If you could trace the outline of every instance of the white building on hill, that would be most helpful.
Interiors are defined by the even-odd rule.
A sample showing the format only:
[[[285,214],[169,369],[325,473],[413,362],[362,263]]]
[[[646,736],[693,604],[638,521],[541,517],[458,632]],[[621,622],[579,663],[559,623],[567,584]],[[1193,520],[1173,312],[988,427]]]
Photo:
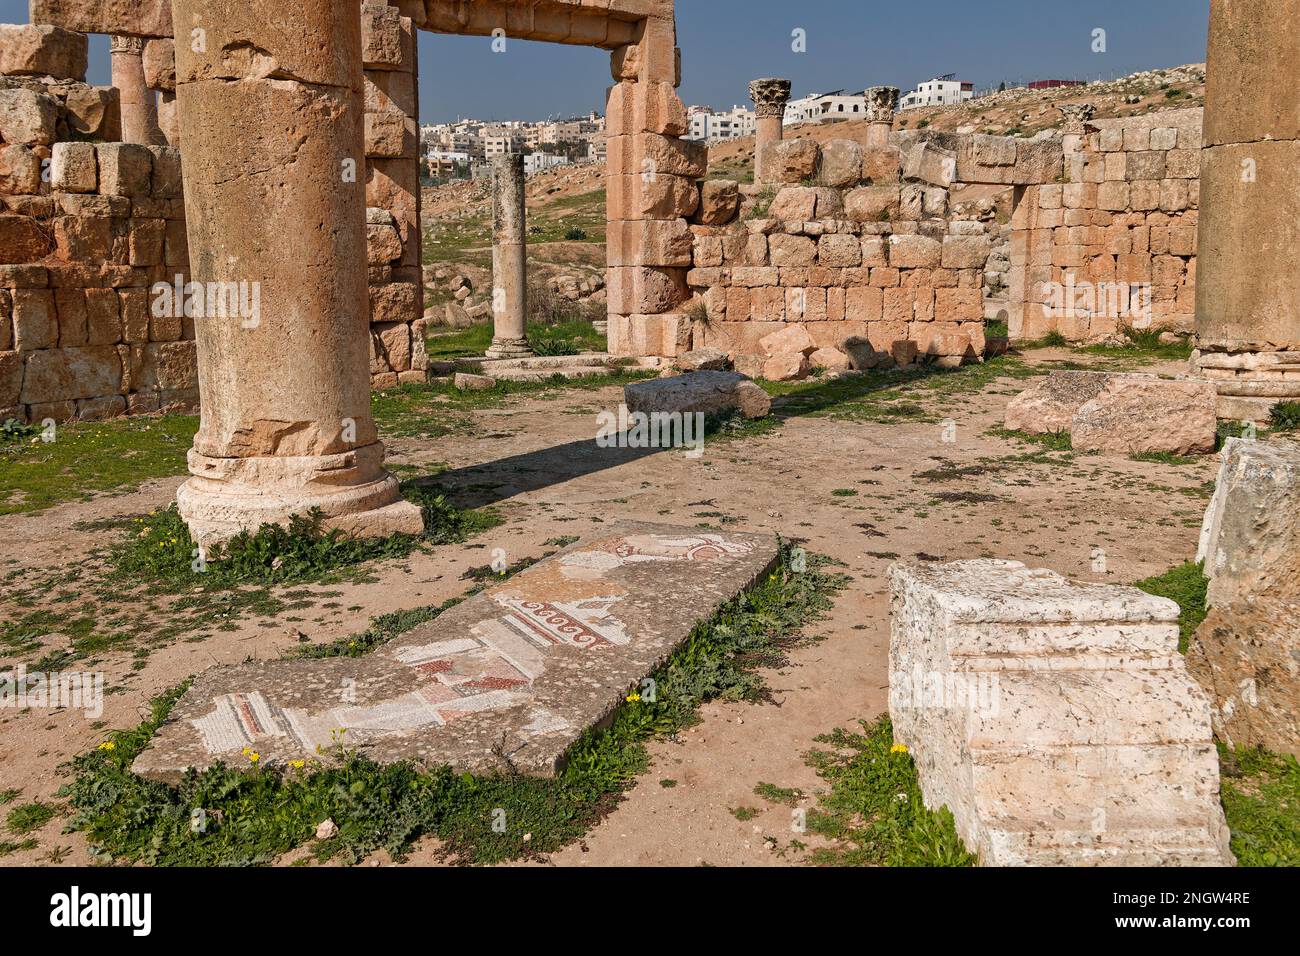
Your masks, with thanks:
[[[900,99],[900,109],[905,109],[928,106],[957,105],[974,97],[974,83],[955,80],[951,74],[943,77],[936,77],[926,82],[920,83],[915,91],[910,92]]]

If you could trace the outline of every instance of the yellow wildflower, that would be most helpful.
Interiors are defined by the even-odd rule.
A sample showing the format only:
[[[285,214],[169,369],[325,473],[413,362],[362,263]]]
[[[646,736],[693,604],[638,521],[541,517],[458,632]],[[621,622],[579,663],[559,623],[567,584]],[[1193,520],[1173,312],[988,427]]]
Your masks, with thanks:
[[[908,747],[905,745],[895,743],[891,748],[891,753],[908,753]]]

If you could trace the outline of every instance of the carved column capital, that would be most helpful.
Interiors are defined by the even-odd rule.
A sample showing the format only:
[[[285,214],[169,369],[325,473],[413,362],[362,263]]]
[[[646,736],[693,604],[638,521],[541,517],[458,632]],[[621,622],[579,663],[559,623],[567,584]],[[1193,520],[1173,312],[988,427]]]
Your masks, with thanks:
[[[120,53],[131,54],[138,57],[143,55],[144,42],[141,37],[124,35],[110,35],[110,54]]]
[[[749,83],[749,95],[756,105],[756,113],[758,117],[784,117],[785,109],[791,94],[792,85],[790,80],[775,78],[760,78]]]
[[[893,124],[900,96],[900,89],[893,87],[873,87],[865,90],[866,105],[865,118],[868,123],[886,123]]]

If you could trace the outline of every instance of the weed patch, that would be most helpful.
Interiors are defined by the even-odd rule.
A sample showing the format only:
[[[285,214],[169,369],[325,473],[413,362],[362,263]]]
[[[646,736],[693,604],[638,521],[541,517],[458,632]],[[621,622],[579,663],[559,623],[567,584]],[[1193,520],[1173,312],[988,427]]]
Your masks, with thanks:
[[[812,751],[807,756],[808,763],[831,788],[818,797],[818,806],[807,814],[807,829],[837,843],[837,847],[812,851],[811,862],[822,865],[893,866],[971,866],[976,862],[958,837],[951,812],[945,807],[936,812],[925,808],[912,756],[894,742],[890,718],[885,715],[874,723],[861,722],[861,734],[838,729],[815,739],[833,749]]]

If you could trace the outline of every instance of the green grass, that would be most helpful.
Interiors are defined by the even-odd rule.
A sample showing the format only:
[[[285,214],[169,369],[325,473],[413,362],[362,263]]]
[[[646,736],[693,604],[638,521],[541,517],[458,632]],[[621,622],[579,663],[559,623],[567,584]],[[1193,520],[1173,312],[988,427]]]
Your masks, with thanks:
[[[1220,741],[1221,798],[1231,835],[1231,848],[1241,866],[1300,866],[1300,768],[1294,756],[1277,754],[1261,748],[1233,750]],[[1199,563],[1189,562],[1173,568],[1161,575],[1137,582],[1136,586],[1149,593],[1174,600],[1180,607],[1180,652],[1186,653],[1190,639],[1207,615],[1206,594],[1208,582]]]
[[[43,826],[57,815],[57,808],[50,804],[37,801],[30,803],[16,806],[8,812],[5,822],[7,829],[12,833],[18,835],[24,835]]]
[[[1277,431],[1292,431],[1300,429],[1300,402],[1287,401],[1277,403],[1270,409],[1270,429]]]
[[[807,814],[808,830],[836,842],[836,847],[814,850],[810,861],[819,865],[947,867],[973,866],[976,861],[958,838],[951,812],[945,807],[936,812],[925,808],[912,755],[894,745],[891,720],[885,715],[873,723],[861,721],[861,734],[839,729],[816,739],[833,749],[810,751],[807,762],[830,787],[818,797],[818,806]]]
[[[1136,587],[1151,594],[1173,600],[1180,606],[1179,626],[1180,632],[1179,651],[1185,654],[1190,638],[1207,615],[1206,598],[1208,583],[1199,562],[1188,562],[1170,569],[1162,574],[1136,582]]]
[[[1034,433],[997,427],[987,429],[986,434],[995,437],[1017,441],[1023,443],[1040,445],[1051,451],[1072,451],[1072,438],[1069,432],[1064,430],[1054,432]]]
[[[1231,834],[1231,848],[1240,865],[1248,867],[1300,866],[1300,766],[1294,756],[1276,754],[1260,748],[1232,750],[1220,742],[1221,797]]]
[[[128,770],[185,689],[179,688],[155,702],[151,717],[134,730],[112,733],[103,745],[73,760],[74,779],[63,791],[74,811],[71,826],[85,832],[103,860],[154,865],[244,865],[268,863],[311,840],[317,824],[329,817],[340,827],[337,837],[310,845],[316,859],[355,863],[381,847],[400,859],[420,836],[437,836],[447,857],[462,863],[491,863],[551,853],[582,836],[616,804],[633,780],[648,767],[646,740],[675,732],[696,721],[699,704],[711,699],[762,700],[769,692],[755,668],[782,664],[785,651],[799,642],[802,627],[821,616],[846,578],[827,569],[824,559],[811,559],[804,574],[790,570],[790,549],[783,547],[780,567],[693,630],[689,638],[654,675],[658,693],[653,703],[631,694],[606,727],[588,732],[571,748],[564,770],[552,780],[505,774],[473,776],[442,767],[425,773],[404,762],[383,767],[341,748],[329,765],[315,761],[298,771],[236,770],[220,766],[188,773],[176,788],[140,779]],[[504,819],[504,833],[493,828],[494,821]]]
[[[1127,327],[1119,330],[1128,343],[1124,345],[1112,345],[1100,344],[1081,347],[1081,352],[1113,359],[1142,362],[1161,360],[1185,362],[1190,359],[1193,348],[1190,339],[1181,339],[1177,342],[1163,343],[1159,339],[1163,330],[1157,329],[1140,330]]]
[[[99,493],[129,490],[149,479],[186,473],[186,455],[198,426],[198,417],[172,415],[158,418],[127,418],[101,423],[72,423],[57,426],[53,443],[30,437],[0,443],[0,515],[36,511],[67,501],[88,499]]]
[[[617,369],[608,374],[578,379],[566,379],[558,375],[539,382],[519,382],[499,381],[491,390],[457,390],[451,382],[405,385],[373,395],[372,404],[383,437],[439,437],[450,434],[473,435],[476,427],[470,413],[476,410],[500,407],[514,397],[550,398],[562,392],[597,390],[657,376],[656,370]]]
[[[482,356],[490,345],[492,338],[492,323],[477,324],[461,330],[433,335],[426,340],[426,349],[431,361],[453,360],[465,357]],[[551,324],[529,323],[525,332],[531,343],[543,340],[571,342],[577,351],[605,352],[607,348],[607,337],[596,331],[590,322],[578,318]]]
[[[1171,452],[1163,451],[1153,452],[1140,452],[1132,454],[1128,457],[1134,461],[1159,463],[1174,466],[1182,466],[1196,463],[1203,459],[1195,457],[1181,456]]]
[[[772,414],[764,419],[727,422],[717,428],[716,439],[750,438],[770,433],[788,419],[800,417],[823,417],[835,420],[893,424],[904,421],[935,422],[959,406],[971,395],[981,391],[1000,378],[1022,379],[1041,375],[1013,356],[1000,356],[979,364],[966,365],[956,369],[943,369],[933,365],[922,365],[834,378],[819,378],[796,382],[773,382],[760,380],[759,384],[774,398]]]

